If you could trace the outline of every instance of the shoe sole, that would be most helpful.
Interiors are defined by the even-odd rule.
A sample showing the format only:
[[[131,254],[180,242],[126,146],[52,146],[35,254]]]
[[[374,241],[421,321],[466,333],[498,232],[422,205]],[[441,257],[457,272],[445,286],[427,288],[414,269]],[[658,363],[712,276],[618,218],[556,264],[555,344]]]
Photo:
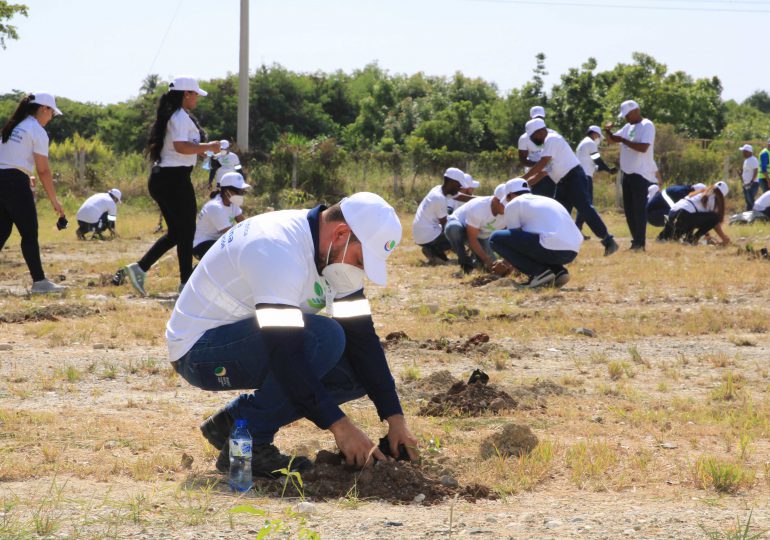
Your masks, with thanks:
[[[570,274],[566,273],[556,277],[553,283],[554,287],[558,288],[562,288],[565,285],[570,281]]]
[[[616,243],[608,248],[606,246],[604,254],[605,258],[606,257],[611,255],[617,252],[619,248],[619,247]]]
[[[140,285],[132,269],[127,266],[125,268],[126,273],[133,288],[143,296],[148,296],[142,285]]]

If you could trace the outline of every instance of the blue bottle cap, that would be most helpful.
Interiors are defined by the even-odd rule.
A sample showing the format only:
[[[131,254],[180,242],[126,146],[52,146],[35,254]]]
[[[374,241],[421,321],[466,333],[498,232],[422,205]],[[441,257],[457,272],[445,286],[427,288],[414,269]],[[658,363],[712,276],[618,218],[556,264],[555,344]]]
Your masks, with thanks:
[[[236,428],[240,428],[248,426],[247,425],[247,421],[244,419],[237,419],[235,423]]]

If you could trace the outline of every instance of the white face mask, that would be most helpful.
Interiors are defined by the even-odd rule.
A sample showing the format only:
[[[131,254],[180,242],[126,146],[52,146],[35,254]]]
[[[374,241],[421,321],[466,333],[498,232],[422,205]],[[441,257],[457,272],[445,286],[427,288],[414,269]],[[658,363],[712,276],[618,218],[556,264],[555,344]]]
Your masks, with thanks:
[[[345,263],[335,263],[329,264],[329,259],[331,252],[331,242],[327,254],[326,265],[321,274],[335,294],[343,297],[351,294],[363,288],[365,275],[364,271],[356,266]],[[351,232],[344,248],[342,260],[344,260],[345,256],[350,240]]]
[[[243,205],[244,200],[244,196],[242,195],[231,195],[229,198],[230,203],[240,207],[241,206]]]

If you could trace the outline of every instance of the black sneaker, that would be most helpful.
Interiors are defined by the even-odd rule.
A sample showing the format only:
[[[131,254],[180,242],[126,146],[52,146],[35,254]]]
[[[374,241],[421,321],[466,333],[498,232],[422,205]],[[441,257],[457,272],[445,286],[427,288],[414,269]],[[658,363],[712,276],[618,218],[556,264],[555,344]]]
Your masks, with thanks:
[[[226,449],[228,439],[234,425],[234,421],[226,409],[222,409],[210,417],[200,425],[200,429],[204,437],[213,446],[219,450]],[[229,469],[229,458],[228,461],[227,459]]]
[[[569,282],[570,278],[569,272],[565,269],[562,269],[555,274],[554,287],[561,288]]]
[[[532,277],[524,286],[524,288],[536,289],[537,288],[552,286],[554,284],[555,274],[550,269],[543,272],[539,275]]]
[[[618,251],[619,247],[613,236],[609,235],[601,241],[602,245],[605,247],[604,256],[609,256]]]
[[[304,473],[312,468],[312,463],[307,457],[301,456],[288,456],[283,454],[272,444],[261,444],[252,446],[252,476],[256,477],[276,479],[280,478],[284,475],[278,471],[281,469],[288,468],[291,462],[289,472],[295,472]],[[218,471],[223,472],[229,471],[229,445],[225,445],[220,452],[216,462],[216,467]]]

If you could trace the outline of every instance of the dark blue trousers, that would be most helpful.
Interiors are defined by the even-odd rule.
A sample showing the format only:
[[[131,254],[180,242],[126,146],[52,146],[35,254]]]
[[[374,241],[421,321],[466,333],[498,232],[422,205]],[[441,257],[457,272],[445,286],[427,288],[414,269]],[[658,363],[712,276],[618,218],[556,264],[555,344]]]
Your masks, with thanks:
[[[550,250],[543,247],[540,243],[539,235],[526,232],[520,229],[496,231],[491,235],[490,240],[492,247],[498,254],[522,273],[530,277],[534,277],[549,269],[556,273],[566,269],[563,266],[575,260],[577,252],[566,250]]]
[[[593,206],[593,180],[591,176],[586,175],[588,183],[588,187],[589,201]],[[586,220],[579,211],[576,216],[575,222],[577,227],[582,230],[582,227]]]
[[[531,186],[531,193],[537,195],[545,196],[550,198],[554,198],[556,190],[556,185],[553,180],[549,176],[545,176],[533,186]]]
[[[573,208],[577,209],[578,213],[596,236],[602,240],[609,234],[606,226],[596,211],[591,202],[592,196],[589,190],[587,178],[581,166],[578,165],[572,169],[557,183],[555,199],[559,202],[571,213]]]
[[[632,238],[632,247],[645,247],[646,243],[647,211],[647,192],[651,182],[640,175],[623,173],[622,180],[623,204],[628,227]]]

